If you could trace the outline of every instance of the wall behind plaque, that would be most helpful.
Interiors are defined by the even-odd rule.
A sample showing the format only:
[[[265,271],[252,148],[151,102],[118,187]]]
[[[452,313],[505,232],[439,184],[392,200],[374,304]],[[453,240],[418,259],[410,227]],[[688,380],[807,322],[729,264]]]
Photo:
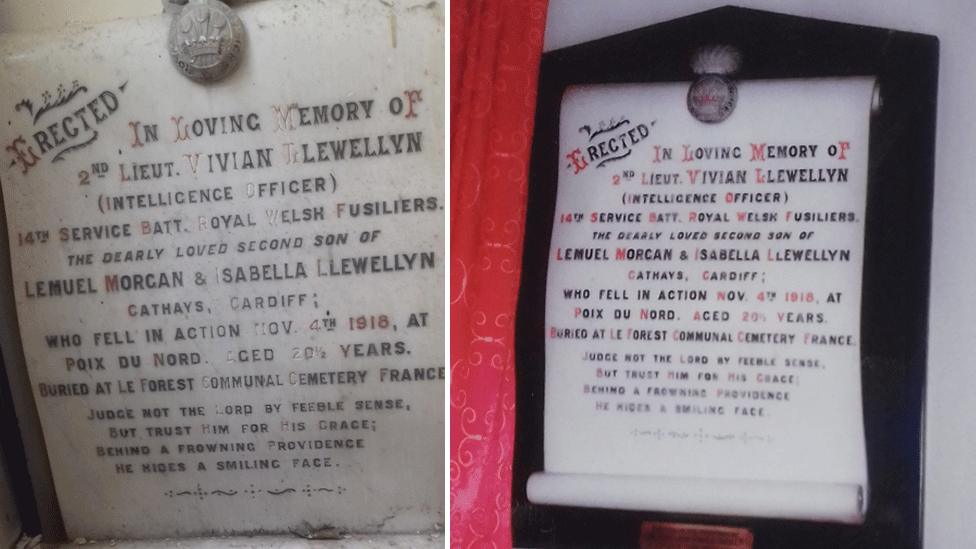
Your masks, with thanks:
[[[20,536],[21,530],[21,525],[19,516],[9,482],[8,472],[6,464],[2,454],[0,454],[0,547],[6,548],[12,546]]]
[[[976,438],[969,416],[972,408],[969,388],[976,386],[976,370],[970,367],[976,348],[976,326],[967,312],[976,307],[976,295],[967,284],[976,272],[976,254],[971,225],[971,213],[976,207],[976,156],[976,113],[971,105],[970,90],[976,88],[976,60],[972,55],[972,29],[976,22],[976,4],[968,0],[933,0],[929,2],[906,0],[817,1],[791,0],[744,0],[734,5],[796,15],[932,34],[940,38],[940,52],[933,237],[929,323],[924,516],[925,548],[967,547],[972,537],[969,509],[976,507],[976,491],[966,472],[976,452]],[[556,49],[729,4],[729,1],[701,0],[650,3],[642,0],[550,0],[545,50]]]

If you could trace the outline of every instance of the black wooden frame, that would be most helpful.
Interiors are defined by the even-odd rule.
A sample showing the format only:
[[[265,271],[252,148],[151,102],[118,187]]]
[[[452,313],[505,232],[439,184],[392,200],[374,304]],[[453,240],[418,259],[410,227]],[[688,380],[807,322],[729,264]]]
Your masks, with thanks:
[[[641,522],[655,520],[748,527],[755,533],[755,548],[914,549],[922,547],[922,517],[925,373],[939,39],[933,36],[797,17],[734,7],[724,7],[544,54],[542,60],[530,175],[522,275],[516,322],[516,432],[512,495],[512,519],[515,547],[637,547]],[[880,83],[884,106],[871,120],[861,326],[862,382],[871,500],[864,525],[856,526],[799,521],[634,512],[531,504],[525,497],[528,475],[543,470],[544,350],[545,286],[557,183],[559,110],[563,91],[570,85],[585,84],[691,81],[690,57],[698,47],[715,44],[732,44],[744,54],[738,79],[804,78],[875,75]]]

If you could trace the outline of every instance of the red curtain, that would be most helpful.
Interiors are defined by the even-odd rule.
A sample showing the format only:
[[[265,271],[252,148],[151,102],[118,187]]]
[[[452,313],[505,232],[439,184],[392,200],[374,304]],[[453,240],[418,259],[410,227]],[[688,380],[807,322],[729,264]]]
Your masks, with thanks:
[[[533,127],[538,69],[546,16],[546,0],[456,0],[451,2],[451,329],[451,436],[450,445],[451,547],[511,547],[510,516],[511,470],[515,407],[514,368],[514,317],[520,273],[529,157]]]

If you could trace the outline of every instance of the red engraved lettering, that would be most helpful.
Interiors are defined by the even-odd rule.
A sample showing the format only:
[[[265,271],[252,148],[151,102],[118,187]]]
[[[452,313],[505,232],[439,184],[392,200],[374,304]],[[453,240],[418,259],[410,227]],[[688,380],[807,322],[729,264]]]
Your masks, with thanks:
[[[757,144],[752,142],[751,146],[752,154],[750,161],[765,161],[765,157],[766,143]]]
[[[176,133],[177,137],[173,141],[174,143],[186,140],[189,140],[188,126],[186,124],[182,124],[183,119],[182,115],[178,117],[171,117],[172,121],[176,127]]]
[[[406,90],[403,92],[406,97],[408,101],[408,112],[403,116],[406,118],[416,118],[417,116],[414,112],[413,108],[415,103],[422,102],[421,94],[421,90]]]
[[[572,167],[574,171],[574,175],[579,173],[585,169],[588,165],[588,163],[583,156],[580,148],[576,148],[565,156],[570,160],[571,164],[567,165],[567,167]]]
[[[27,174],[31,168],[35,165],[40,158],[34,151],[32,147],[28,145],[22,136],[19,136],[9,145],[5,147],[5,150],[12,152],[15,157],[11,162],[9,166],[20,165],[23,174]]]

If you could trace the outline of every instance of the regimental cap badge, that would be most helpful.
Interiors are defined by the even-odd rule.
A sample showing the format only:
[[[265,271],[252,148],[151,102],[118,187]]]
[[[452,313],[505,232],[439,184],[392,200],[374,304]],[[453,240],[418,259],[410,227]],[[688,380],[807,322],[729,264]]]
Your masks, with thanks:
[[[698,76],[691,85],[687,97],[687,104],[689,111],[697,120],[707,123],[719,123],[728,118],[734,110],[737,98],[737,88],[731,77],[739,68],[741,61],[741,55],[738,50],[730,46],[707,46],[696,51],[692,59],[692,69]]]
[[[169,40],[169,48],[171,56],[179,71],[191,79],[201,82],[211,82],[216,81],[230,74],[239,64],[242,56],[245,33],[243,23],[232,9],[218,0],[190,0],[175,17],[170,27]]]

